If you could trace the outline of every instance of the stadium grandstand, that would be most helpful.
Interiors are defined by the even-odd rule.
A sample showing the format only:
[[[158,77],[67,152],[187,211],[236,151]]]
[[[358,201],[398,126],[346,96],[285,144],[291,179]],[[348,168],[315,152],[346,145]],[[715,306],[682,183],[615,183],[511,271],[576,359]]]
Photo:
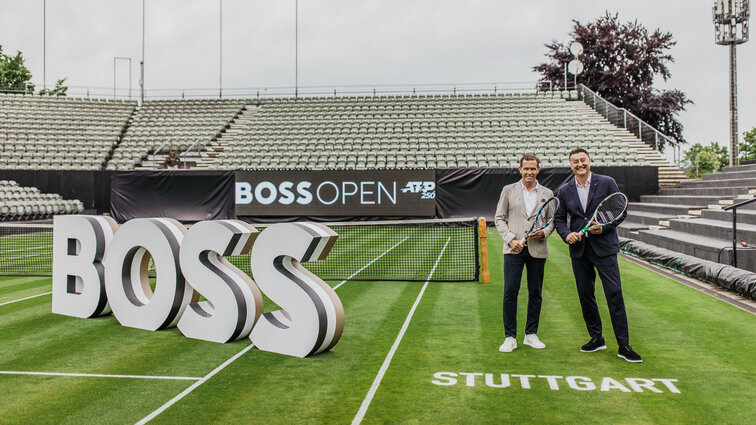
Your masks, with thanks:
[[[730,410],[723,405],[748,405],[749,379],[722,378],[752,376],[752,351],[741,343],[754,338],[748,321],[756,311],[756,256],[747,246],[737,246],[739,269],[729,266],[735,262],[732,212],[724,210],[756,194],[756,165],[730,169],[692,181],[658,148],[663,135],[599,98],[548,91],[123,101],[0,94],[0,325],[7,344],[1,345],[0,379],[13,389],[0,396],[11,423],[146,423],[156,417],[165,422],[359,423],[366,412],[371,422],[500,423],[502,396],[518,400],[511,405],[524,408],[548,399],[544,421],[575,422],[588,390],[590,397],[606,397],[601,414],[586,419],[592,422],[644,422],[648,418],[711,418],[714,411],[717,423],[747,423],[753,409]],[[502,242],[491,218],[503,185],[521,180],[517,167],[522,154],[535,153],[541,160],[540,183],[554,189],[573,177],[567,161],[569,152],[578,145],[591,153],[594,170],[613,177],[630,199],[627,218],[619,227],[623,290],[635,333],[633,343],[652,367],[631,371],[607,351],[587,355],[577,350],[575,336],[583,329],[567,247],[558,236],[549,237],[548,283],[544,285],[543,335],[549,350],[519,349],[525,355],[503,359],[496,347],[501,342]],[[126,279],[148,309],[158,304],[158,291],[188,289],[207,298],[182,311],[221,318],[215,309],[224,305],[191,280],[184,265],[184,243],[201,220],[237,219],[250,223],[261,236],[237,221],[216,228],[234,234],[218,270],[235,266],[251,289],[268,281],[253,255],[262,255],[261,241],[275,247],[267,224],[287,221],[324,221],[332,235],[309,244],[306,255],[321,249],[327,254],[317,261],[301,260],[338,300],[344,335],[331,354],[299,363],[248,340],[263,318],[285,321],[291,309],[260,287],[259,302],[242,303],[236,298],[240,314],[253,306],[261,316],[238,339],[214,344],[186,334],[177,313],[178,327],[153,338],[144,326],[118,325],[118,283],[108,286],[112,275],[123,278],[123,297],[128,299]],[[110,263],[114,244],[86,244],[76,238],[77,219],[63,214],[88,214],[93,240],[102,243],[109,215],[122,225],[117,232],[145,245],[124,250],[122,263]],[[63,251],[70,260],[86,252],[107,258],[95,266],[106,274],[116,264],[116,274],[105,275],[105,283],[83,288],[78,262],[60,273]],[[52,308],[58,300],[101,290],[97,313],[76,315]],[[737,211],[738,240],[756,237],[756,202]],[[700,340],[723,339],[729,350],[724,364],[718,346],[701,350]],[[628,416],[624,407],[655,397],[640,416]],[[300,223],[276,228],[325,232],[325,227]],[[211,249],[195,253],[212,267],[220,257]],[[179,151],[180,166],[166,170],[167,152]],[[305,413],[290,400],[327,407]],[[514,422],[533,416],[531,410],[510,412]],[[123,232],[130,223],[161,231]],[[157,272],[178,258],[174,272]],[[193,404],[180,401],[195,390]],[[38,394],[54,395],[41,404]],[[712,390],[727,397],[711,398]]]
[[[0,221],[48,219],[54,215],[63,214],[74,214],[83,212],[84,208],[83,203],[78,200],[64,200],[60,195],[52,193],[41,193],[37,187],[24,187],[12,180],[0,180]]]
[[[136,102],[78,98],[31,96],[0,94],[0,142],[3,154],[0,158],[0,169],[15,169],[28,170],[47,169],[70,170],[97,170],[102,169],[121,135],[136,106]]]
[[[0,170],[118,171],[163,169],[168,150],[177,149],[182,159],[182,170],[309,170],[478,169],[515,167],[520,156],[527,152],[540,156],[544,168],[565,167],[566,154],[577,145],[592,152],[594,165],[605,167],[655,167],[658,171],[658,187],[644,189],[629,207],[629,217],[620,228],[621,235],[713,261],[731,263],[731,214],[720,209],[752,195],[753,170],[734,170],[696,182],[686,180],[683,172],[656,150],[653,142],[614,121],[608,112],[613,106],[595,104],[599,98],[583,86],[579,102],[575,92],[543,91],[485,93],[411,94],[164,100],[146,100],[141,106],[135,101],[0,94]],[[61,212],[108,211],[89,202],[29,197],[23,206],[14,188],[3,200],[3,220],[43,218]],[[740,229],[744,238],[756,234],[756,223],[744,209]],[[740,267],[756,271],[756,261],[744,258]]]
[[[183,101],[167,100],[157,100],[147,101],[139,108],[135,108],[131,119],[111,160],[107,165],[108,170],[127,170],[141,166],[143,161],[155,162],[154,158],[174,148],[186,157],[193,155],[195,163],[200,160],[208,145],[217,139],[220,135],[239,114],[247,101],[238,99],[200,99]]]

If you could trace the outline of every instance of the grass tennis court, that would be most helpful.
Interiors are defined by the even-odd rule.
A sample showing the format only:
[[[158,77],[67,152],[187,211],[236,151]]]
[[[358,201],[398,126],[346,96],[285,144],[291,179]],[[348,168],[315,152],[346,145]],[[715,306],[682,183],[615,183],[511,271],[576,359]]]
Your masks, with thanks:
[[[331,282],[344,305],[346,321],[341,341],[329,352],[303,360],[259,351],[244,341],[223,345],[187,339],[177,330],[150,332],[121,327],[112,316],[95,319],[79,319],[50,314],[50,278],[0,277],[0,423],[129,424],[152,418],[151,423],[301,423],[344,424],[362,418],[362,423],[627,423],[752,423],[756,415],[755,316],[625,260],[620,259],[632,346],[643,356],[643,364],[629,364],[616,357],[616,347],[600,289],[598,295],[609,349],[595,353],[581,353],[578,348],[587,340],[565,246],[555,237],[550,238],[551,258],[547,263],[539,337],[548,347],[537,351],[521,344],[512,354],[498,353],[504,335],[501,320],[502,276],[501,241],[494,229],[488,229],[492,285],[467,282]],[[527,294],[521,291],[517,328],[522,332]]]

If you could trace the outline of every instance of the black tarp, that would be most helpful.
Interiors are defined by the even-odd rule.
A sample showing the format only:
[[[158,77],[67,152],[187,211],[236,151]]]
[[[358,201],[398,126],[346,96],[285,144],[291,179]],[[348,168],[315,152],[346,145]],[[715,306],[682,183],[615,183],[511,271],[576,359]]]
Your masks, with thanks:
[[[114,172],[111,179],[111,215],[120,223],[134,218],[155,217],[169,217],[184,222],[234,218],[234,171],[193,171],[174,170],[152,171],[134,171]]]
[[[639,257],[652,263],[671,269],[700,280],[712,283],[752,299],[756,299],[756,273],[715,262],[701,259],[695,257],[658,247],[628,238],[620,238],[620,244],[622,252]]]
[[[487,169],[437,169],[436,178],[437,185],[436,202],[437,217],[442,218],[465,217],[485,217],[487,221],[492,222],[500,193],[503,186],[519,181],[521,176],[517,168],[491,168]],[[592,171],[613,177],[617,182],[620,190],[627,195],[630,201],[638,201],[641,195],[658,194],[658,171],[657,167],[634,166],[632,167],[592,167]],[[555,167],[553,168],[543,168],[538,175],[538,182],[553,191],[573,177],[569,167]]]
[[[43,193],[55,193],[60,195],[65,199],[77,199],[83,202],[85,209],[101,214],[109,211],[110,199],[110,181],[111,171],[101,170],[0,170],[0,179],[13,180],[22,186],[36,187]]]
[[[140,171],[115,171],[0,170],[0,178],[16,180],[20,185],[37,187],[44,192],[61,194],[65,199],[78,199],[84,202],[86,208],[100,214],[110,211],[118,215],[120,221],[127,217],[169,216],[186,217],[187,222],[211,218],[228,218],[234,216],[234,172],[217,170],[212,171],[191,169],[187,170]],[[492,220],[501,189],[504,185],[518,181],[520,176],[516,168],[491,168],[487,169],[436,169],[436,218],[447,218],[476,216]],[[641,166],[625,167],[596,167],[591,168],[598,173],[612,176],[631,201],[637,201],[642,194],[658,194],[658,172],[656,167]],[[548,188],[555,190],[572,176],[568,167],[542,168],[538,180]],[[300,220],[305,218],[319,221],[346,221],[358,219],[381,219],[381,217],[355,217],[346,215],[337,217],[239,217],[246,220],[264,222]],[[111,199],[111,188],[119,187],[122,198],[115,201],[115,211]],[[127,186],[132,184],[138,185],[131,191]],[[216,195],[225,199],[211,199]],[[115,183],[110,182],[114,178],[120,179]],[[124,178],[127,174],[134,177]],[[158,180],[151,181],[151,176]],[[391,219],[398,219],[399,214]],[[401,218],[411,218],[405,215]]]

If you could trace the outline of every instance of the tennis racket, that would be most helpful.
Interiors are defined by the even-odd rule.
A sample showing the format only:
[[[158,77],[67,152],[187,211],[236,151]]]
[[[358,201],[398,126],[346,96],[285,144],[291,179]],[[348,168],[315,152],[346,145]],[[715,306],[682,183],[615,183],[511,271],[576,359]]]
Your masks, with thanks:
[[[552,198],[545,200],[537,212],[529,231],[526,234],[524,238],[520,240],[520,244],[525,244],[526,240],[533,234],[548,227],[551,223],[559,206],[559,199],[553,196]]]
[[[587,235],[591,227],[608,225],[620,219],[627,208],[628,202],[626,195],[620,192],[616,192],[607,196],[597,207],[593,215],[581,232]]]

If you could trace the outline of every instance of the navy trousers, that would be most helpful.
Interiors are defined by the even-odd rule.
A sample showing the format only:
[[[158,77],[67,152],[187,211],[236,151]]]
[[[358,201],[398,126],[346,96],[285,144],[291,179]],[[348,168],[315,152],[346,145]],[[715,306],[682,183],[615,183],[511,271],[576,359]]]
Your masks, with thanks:
[[[523,268],[527,268],[528,302],[525,334],[537,334],[542,301],[542,288],[545,263],[546,259],[538,258],[532,258],[526,246],[519,254],[504,254],[504,273],[505,283],[503,303],[503,319],[506,337],[516,337],[517,331],[516,319],[518,295],[521,283]]]
[[[605,257],[598,257],[593,250],[588,239],[582,258],[572,258],[572,264],[584,320],[590,337],[602,337],[602,324],[595,296],[595,284],[596,270],[598,272],[604,291],[617,343],[621,346],[629,344],[628,324],[621,285],[620,274],[616,254]]]

